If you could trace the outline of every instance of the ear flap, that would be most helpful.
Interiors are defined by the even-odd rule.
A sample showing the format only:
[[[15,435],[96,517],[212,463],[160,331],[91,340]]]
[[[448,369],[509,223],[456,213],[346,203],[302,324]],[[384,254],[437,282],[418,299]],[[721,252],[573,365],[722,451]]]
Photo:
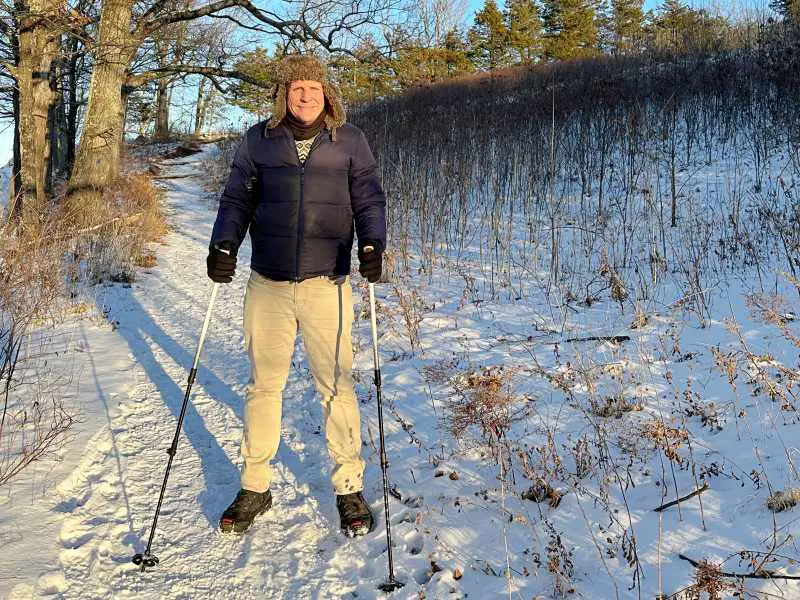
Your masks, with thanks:
[[[287,108],[286,99],[286,87],[284,83],[279,83],[276,90],[274,98],[272,116],[267,126],[270,129],[277,127],[286,115]]]
[[[337,128],[343,126],[346,120],[346,115],[344,107],[342,103],[340,92],[337,86],[328,79],[323,82],[323,90],[326,100],[326,110],[328,114],[325,119],[326,125],[331,132],[331,138],[335,141],[335,132]]]

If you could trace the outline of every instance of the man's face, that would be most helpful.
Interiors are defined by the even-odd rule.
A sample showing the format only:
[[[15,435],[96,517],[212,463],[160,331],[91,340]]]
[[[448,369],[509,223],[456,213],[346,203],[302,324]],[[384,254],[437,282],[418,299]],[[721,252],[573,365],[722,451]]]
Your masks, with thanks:
[[[288,90],[287,100],[288,108],[295,117],[303,123],[307,125],[313,123],[319,116],[324,109],[325,102],[322,83],[311,80],[298,80],[290,83]]]

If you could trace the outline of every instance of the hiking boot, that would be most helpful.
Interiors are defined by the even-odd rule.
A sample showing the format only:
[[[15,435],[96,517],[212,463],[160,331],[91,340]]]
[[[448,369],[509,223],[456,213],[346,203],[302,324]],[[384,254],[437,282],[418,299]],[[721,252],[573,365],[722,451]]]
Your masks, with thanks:
[[[336,499],[336,503],[340,518],[340,525],[341,529],[346,536],[351,537],[363,536],[371,530],[373,522],[373,518],[368,505],[365,501],[361,491],[349,494],[341,495],[337,495]]]
[[[220,530],[224,533],[243,533],[249,528],[256,516],[265,513],[272,505],[272,498],[270,490],[260,493],[244,489],[240,489],[235,499],[228,508],[224,511],[219,524]]]

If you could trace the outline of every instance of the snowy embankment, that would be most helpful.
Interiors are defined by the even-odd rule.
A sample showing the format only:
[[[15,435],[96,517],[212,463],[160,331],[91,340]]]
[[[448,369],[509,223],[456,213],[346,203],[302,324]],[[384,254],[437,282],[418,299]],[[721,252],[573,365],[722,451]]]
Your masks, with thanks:
[[[702,329],[674,287],[639,315],[602,295],[590,302],[548,305],[532,277],[524,302],[501,302],[482,297],[473,273],[463,270],[460,277],[443,270],[429,282],[410,277],[378,287],[389,471],[397,496],[391,503],[396,572],[407,585],[392,598],[653,598],[662,591],[667,598],[695,582],[695,568],[678,556],[722,562],[726,572],[794,572],[796,521],[791,511],[771,513],[766,502],[772,493],[786,489],[789,507],[797,478],[796,329],[791,304],[767,294],[745,297],[756,285],[745,276],[715,289],[716,300]],[[273,486],[274,505],[245,536],[224,537],[216,531],[218,517],[237,490],[243,393],[249,372],[240,322],[250,246],[243,246],[236,280],[222,287],[153,546],[161,564],[142,575],[129,560],[144,548],[193,352],[211,286],[204,273],[204,257],[215,210],[201,184],[204,154],[173,161],[172,173],[199,176],[166,181],[173,230],[157,252],[158,264],[129,287],[102,288],[97,306],[113,325],[114,334],[89,325],[84,345],[91,370],[81,372],[79,397],[98,400],[94,432],[64,449],[66,471],[60,471],[36,492],[5,499],[2,526],[19,540],[4,553],[18,559],[7,597],[120,598],[376,598],[387,571],[368,318],[363,281],[354,276],[357,319],[354,334],[367,474],[366,493],[378,525],[365,539],[347,540],[339,533],[318,402],[304,354],[297,352],[285,392],[283,435]],[[789,599],[800,595],[796,582],[747,580],[745,588]],[[653,509],[706,486],[701,494],[658,512]],[[797,292],[776,276],[768,284],[790,298]]]

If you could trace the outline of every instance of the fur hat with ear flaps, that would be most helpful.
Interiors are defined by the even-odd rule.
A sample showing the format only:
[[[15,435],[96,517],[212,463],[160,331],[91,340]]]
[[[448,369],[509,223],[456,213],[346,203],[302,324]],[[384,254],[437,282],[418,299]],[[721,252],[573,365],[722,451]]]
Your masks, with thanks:
[[[287,92],[289,84],[293,81],[302,80],[317,81],[322,83],[325,100],[325,110],[327,114],[324,119],[325,124],[331,134],[331,139],[335,141],[335,131],[345,123],[346,116],[339,89],[327,76],[327,68],[321,60],[312,55],[289,55],[280,60],[276,69],[276,75],[277,87],[274,98],[273,113],[267,127],[271,129],[278,126],[286,115],[287,107]]]

